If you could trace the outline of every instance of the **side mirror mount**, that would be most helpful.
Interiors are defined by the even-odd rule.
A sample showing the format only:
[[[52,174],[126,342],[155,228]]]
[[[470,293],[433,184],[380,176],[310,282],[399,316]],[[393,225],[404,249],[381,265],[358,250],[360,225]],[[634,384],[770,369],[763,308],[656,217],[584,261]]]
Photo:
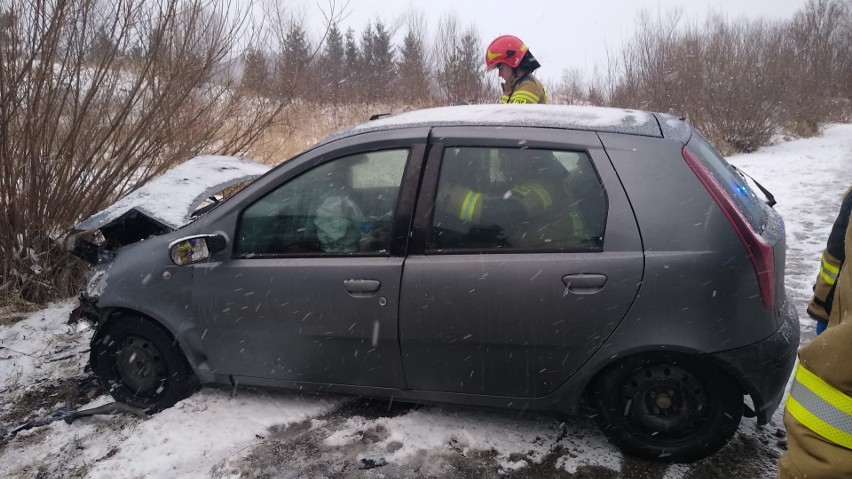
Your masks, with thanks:
[[[226,249],[227,241],[223,235],[219,234],[212,235],[202,235],[183,238],[174,241],[169,244],[170,257],[174,264],[181,266],[193,264],[207,259],[213,255]]]

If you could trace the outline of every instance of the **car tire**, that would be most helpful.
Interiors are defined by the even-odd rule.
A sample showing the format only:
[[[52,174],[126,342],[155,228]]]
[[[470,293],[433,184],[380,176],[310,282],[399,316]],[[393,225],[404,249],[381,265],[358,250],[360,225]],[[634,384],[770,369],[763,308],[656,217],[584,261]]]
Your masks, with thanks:
[[[735,433],[743,413],[743,394],[730,377],[714,367],[689,357],[663,354],[630,358],[609,367],[596,377],[591,386],[591,397],[599,412],[597,419],[605,435],[625,453],[647,459],[668,462],[691,462],[708,456],[719,450]]]
[[[180,347],[170,333],[160,326],[142,317],[125,315],[112,318],[99,328],[92,340],[90,358],[92,369],[104,386],[117,401],[151,412],[158,412],[170,407],[199,389],[199,384]]]

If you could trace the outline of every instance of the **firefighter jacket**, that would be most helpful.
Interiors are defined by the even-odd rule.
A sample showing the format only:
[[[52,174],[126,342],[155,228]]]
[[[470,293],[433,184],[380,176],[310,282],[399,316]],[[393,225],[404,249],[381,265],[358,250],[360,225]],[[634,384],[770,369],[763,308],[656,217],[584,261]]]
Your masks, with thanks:
[[[579,214],[564,206],[578,203],[571,198],[570,193],[558,179],[536,179],[515,184],[502,194],[488,194],[459,186],[448,186],[442,190],[440,203],[451,217],[448,221],[462,231],[470,227],[483,226],[496,227],[505,233],[506,245],[517,248],[540,247],[541,238],[547,238],[553,245],[576,244],[579,240],[587,238],[588,234]]]
[[[781,458],[778,471],[778,478],[831,478],[852,477],[852,364],[852,267],[843,267],[840,272],[827,330],[799,350],[799,362],[786,406],[784,421],[787,430],[788,450]],[[852,249],[852,229],[847,227],[845,234],[845,254],[849,254]]]
[[[547,104],[547,96],[545,87],[539,80],[535,78],[531,72],[527,72],[503,84],[503,94],[500,103],[543,104]]]
[[[827,297],[835,283],[839,269],[845,258],[844,249],[844,237],[852,210],[852,188],[848,188],[845,194],[841,206],[841,210],[834,224],[827,242],[826,248],[822,255],[820,269],[813,288],[815,293],[808,305],[807,312],[813,318],[819,321],[828,321],[830,307],[826,308],[827,303],[832,299]]]

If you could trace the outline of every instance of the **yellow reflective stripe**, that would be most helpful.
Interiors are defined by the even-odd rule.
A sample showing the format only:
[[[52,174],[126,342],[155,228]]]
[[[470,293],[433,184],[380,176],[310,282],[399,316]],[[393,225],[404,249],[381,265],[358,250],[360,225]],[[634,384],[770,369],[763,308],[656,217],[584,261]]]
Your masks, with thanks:
[[[583,234],[585,231],[582,220],[580,216],[577,212],[569,212],[569,217],[572,223],[573,232],[578,235]]]
[[[821,263],[821,268],[820,275],[829,285],[833,285],[836,281],[837,277],[839,273],[839,267],[833,265],[827,262],[825,257],[823,256]]]
[[[529,98],[534,100],[538,100],[539,96],[532,92],[532,91],[524,89],[519,89],[514,92],[513,95],[520,96],[525,96]]]
[[[835,443],[848,449],[852,449],[852,435],[839,430],[815,416],[800,404],[792,397],[787,400],[786,408],[794,418],[811,430],[821,436]]]
[[[531,103],[538,103],[540,100],[540,96],[536,95],[531,92],[522,90],[523,91],[517,91],[513,93],[512,98],[513,101],[520,100],[524,100]]]
[[[795,378],[786,405],[788,412],[804,426],[828,440],[847,448],[852,449],[852,398],[832,386],[799,364],[796,371]]]
[[[477,204],[480,199],[482,195],[481,193],[476,193],[472,191],[468,191],[463,202],[460,212],[459,218],[465,221],[471,221],[473,218]]]
[[[525,185],[531,189],[533,193],[537,195],[545,208],[549,207],[552,203],[552,198],[547,190],[541,185],[537,183],[529,183]]]
[[[795,379],[818,396],[833,406],[847,415],[852,416],[852,398],[838,390],[822,379],[799,364],[796,372]]]
[[[532,191],[530,188],[523,184],[519,184],[514,186],[511,191],[518,194],[523,197],[527,196]]]
[[[508,94],[504,94],[501,98],[500,103],[504,103],[502,104],[508,103],[509,99],[509,95]]]

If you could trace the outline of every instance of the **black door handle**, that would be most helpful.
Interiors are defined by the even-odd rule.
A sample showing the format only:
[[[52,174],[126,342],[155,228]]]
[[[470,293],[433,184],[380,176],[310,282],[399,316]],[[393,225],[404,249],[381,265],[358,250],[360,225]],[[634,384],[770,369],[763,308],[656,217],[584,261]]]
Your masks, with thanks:
[[[573,274],[563,276],[562,280],[567,289],[573,293],[578,294],[591,294],[596,292],[603,288],[607,281],[607,277],[602,274]]]
[[[348,293],[354,296],[370,296],[378,292],[381,286],[381,282],[377,280],[367,279],[350,279],[344,281],[344,287]]]

